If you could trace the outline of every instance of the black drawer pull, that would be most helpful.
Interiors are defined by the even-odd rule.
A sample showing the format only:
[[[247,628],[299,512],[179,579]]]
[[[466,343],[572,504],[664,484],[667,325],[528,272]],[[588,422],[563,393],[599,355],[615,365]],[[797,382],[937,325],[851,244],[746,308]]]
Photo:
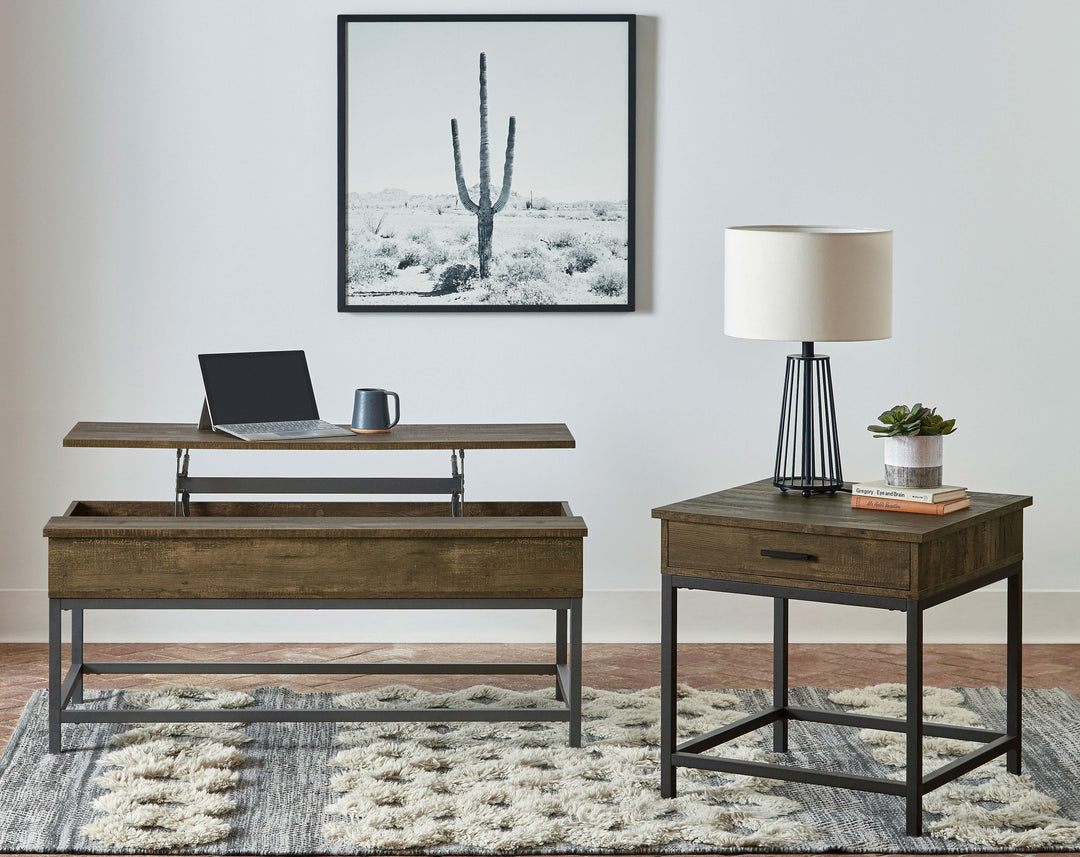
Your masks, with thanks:
[[[785,551],[762,549],[761,556],[781,559],[785,559],[805,561],[811,561],[815,558],[810,554],[804,553]]]

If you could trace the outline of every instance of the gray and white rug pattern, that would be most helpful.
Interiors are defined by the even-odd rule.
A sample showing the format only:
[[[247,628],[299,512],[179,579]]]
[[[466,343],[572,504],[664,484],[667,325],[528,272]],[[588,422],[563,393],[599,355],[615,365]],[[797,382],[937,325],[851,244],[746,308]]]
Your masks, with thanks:
[[[239,785],[239,768],[247,758],[240,747],[252,739],[241,730],[248,724],[238,723],[176,723],[144,724],[112,736],[110,744],[115,747],[96,762],[105,771],[93,781],[103,792],[92,803],[98,815],[82,829],[83,834],[99,845],[125,850],[148,851],[181,849],[226,840],[232,829],[226,818],[236,810],[236,801],[228,794]],[[135,708],[177,709],[244,708],[254,701],[248,693],[178,686],[169,690],[129,691],[125,700]]]
[[[330,762],[343,771],[332,778],[330,786],[343,795],[326,809],[331,818],[323,828],[329,841],[394,851],[467,843],[472,847],[498,852],[535,850],[566,842],[586,851],[657,849],[677,843],[708,844],[736,849],[777,846],[817,838],[817,830],[793,818],[800,805],[773,792],[774,781],[743,777],[721,780],[686,770],[679,798],[663,800],[658,791],[659,696],[657,692],[617,693],[586,689],[583,695],[584,730],[590,741],[581,749],[567,747],[565,724],[465,724],[449,727],[430,724],[360,724],[342,729],[334,739],[343,748]],[[468,707],[493,704],[512,709],[555,706],[551,694],[520,693],[483,685],[461,692],[436,694],[400,685],[368,693],[353,693],[334,698],[342,707]],[[746,716],[735,694],[683,689],[678,708],[686,734],[729,723]],[[726,752],[746,760],[767,761],[770,757],[750,735],[731,743]]]
[[[801,851],[948,852],[1080,849],[1080,704],[1063,690],[1025,691],[1025,774],[1009,776],[1000,762],[975,771],[925,798],[927,836],[915,839],[903,835],[903,804],[900,798],[761,779],[679,770],[679,798],[660,799],[658,788],[659,695],[656,689],[635,692],[584,690],[585,744],[580,750],[567,747],[565,724],[541,722],[482,724],[304,724],[66,725],[63,753],[52,757],[46,751],[45,693],[34,693],[0,762],[0,852],[175,852],[228,854],[341,854],[402,852],[449,854]],[[261,688],[245,695],[199,689],[89,693],[93,707],[236,707],[238,722],[246,705],[295,707],[500,706],[529,708],[556,706],[552,691],[518,692],[485,686],[438,694],[398,685],[356,695],[299,694],[279,688]],[[791,724],[791,752],[779,759],[787,763],[903,778],[903,735],[812,724]],[[769,705],[767,691],[704,691],[680,687],[680,730],[689,737]],[[953,690],[925,689],[927,719],[992,726],[1002,721],[1003,695],[995,688]],[[903,716],[903,686],[880,685],[851,691],[793,688],[791,704]],[[774,759],[767,729],[738,739],[714,752],[761,760]],[[965,743],[926,739],[925,768],[930,771],[972,747]]]

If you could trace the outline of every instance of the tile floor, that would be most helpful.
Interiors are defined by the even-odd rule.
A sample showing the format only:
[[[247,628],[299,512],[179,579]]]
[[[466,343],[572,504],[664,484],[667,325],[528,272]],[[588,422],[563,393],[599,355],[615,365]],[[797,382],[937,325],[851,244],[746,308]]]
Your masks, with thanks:
[[[359,644],[220,645],[216,644],[91,644],[86,647],[85,660],[170,661],[296,661],[315,660],[371,662],[392,660],[445,661],[537,661],[553,659],[553,646],[512,644],[500,645],[431,644],[415,645]],[[834,688],[859,686],[886,681],[904,681],[904,647],[896,645],[794,645],[790,646],[789,667],[792,684]],[[768,687],[771,682],[771,646],[762,644],[680,644],[680,680],[701,688]],[[583,683],[600,688],[629,690],[659,684],[659,646],[652,644],[587,644],[583,650]],[[148,687],[184,682],[240,689],[271,683],[302,691],[342,691],[368,688],[388,683],[389,677],[373,676],[174,676],[155,677],[94,676],[87,687]],[[927,645],[924,656],[925,683],[940,686],[1004,685],[1004,645]],[[47,650],[44,644],[8,644],[0,644],[0,748],[5,744],[31,691],[47,686]],[[1028,645],[1024,647],[1024,683],[1026,687],[1061,687],[1080,697],[1080,645]],[[486,681],[523,690],[549,680],[541,677],[408,676],[402,680],[429,689],[452,689]]]

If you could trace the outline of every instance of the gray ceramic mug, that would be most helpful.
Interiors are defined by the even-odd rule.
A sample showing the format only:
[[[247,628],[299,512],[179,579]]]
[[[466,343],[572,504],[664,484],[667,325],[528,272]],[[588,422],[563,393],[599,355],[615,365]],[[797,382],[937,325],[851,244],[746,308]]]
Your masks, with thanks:
[[[382,389],[362,388],[355,391],[354,406],[351,428],[355,433],[370,433],[387,432],[400,421],[400,401],[397,393]],[[392,395],[395,402],[395,417],[392,423],[389,416],[389,399]]]

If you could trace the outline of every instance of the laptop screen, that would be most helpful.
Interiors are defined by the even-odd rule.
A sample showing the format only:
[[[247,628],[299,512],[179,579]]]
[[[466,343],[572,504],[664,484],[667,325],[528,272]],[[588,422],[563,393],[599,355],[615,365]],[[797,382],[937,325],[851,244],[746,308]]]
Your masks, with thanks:
[[[199,355],[206,396],[213,422],[220,425],[318,419],[318,413],[304,351],[288,351],[210,354]]]

